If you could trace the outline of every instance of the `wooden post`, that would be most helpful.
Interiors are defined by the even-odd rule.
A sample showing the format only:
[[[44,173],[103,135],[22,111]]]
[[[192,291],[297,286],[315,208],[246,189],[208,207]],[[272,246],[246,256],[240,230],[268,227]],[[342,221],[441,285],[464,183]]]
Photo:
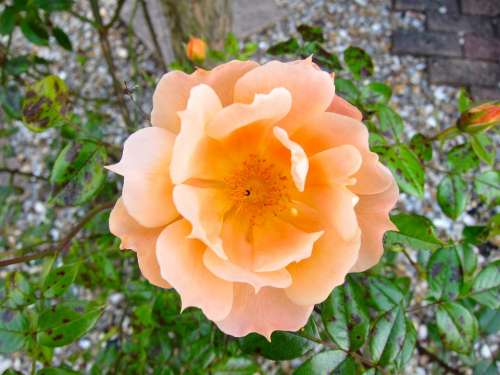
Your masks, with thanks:
[[[159,0],[166,16],[170,30],[172,49],[176,58],[182,60],[186,60],[185,49],[185,45],[191,36],[201,38],[207,42],[211,48],[218,49],[222,48],[226,36],[232,29],[232,19],[233,17],[232,0]]]

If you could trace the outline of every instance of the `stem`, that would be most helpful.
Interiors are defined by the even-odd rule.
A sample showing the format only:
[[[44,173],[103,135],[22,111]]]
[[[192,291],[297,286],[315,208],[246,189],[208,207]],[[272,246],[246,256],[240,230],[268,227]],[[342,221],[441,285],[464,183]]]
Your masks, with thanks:
[[[147,25],[155,47],[159,59],[163,66],[166,72],[169,69],[163,59],[159,42],[158,41],[156,33],[146,4],[144,0],[138,0],[140,1],[144,16]]]
[[[434,141],[439,140],[437,141],[442,141],[451,136],[455,134],[454,133],[458,134],[459,132],[459,130],[454,126],[453,126],[440,131],[433,136],[428,138],[430,141]]]
[[[3,167],[1,168],[0,169],[0,173],[7,173],[13,175],[18,175],[30,178],[35,178],[39,180],[46,181],[49,179],[43,176],[36,175],[29,172],[24,172],[13,169],[7,168],[8,167]]]
[[[98,33],[101,50],[105,59],[106,63],[108,67],[108,71],[112,79],[114,92],[116,96],[123,120],[128,128],[132,128],[132,124],[126,104],[122,86],[115,73],[117,70],[112,55],[108,37],[108,29],[103,24],[103,22],[99,12],[98,0],[89,0],[94,18],[97,25],[96,29]]]
[[[122,8],[125,2],[125,0],[119,0],[117,6],[116,6],[114,14],[108,24],[105,25],[106,30],[107,29],[111,28],[114,24],[119,18],[121,11]]]
[[[419,353],[425,355],[427,355],[431,360],[435,362],[441,367],[449,373],[460,375],[464,374],[458,369],[454,368],[450,366],[444,361],[435,354],[431,352],[420,344],[421,343],[417,342],[416,347]]]
[[[27,255],[0,261],[0,267],[3,267],[14,264],[23,263],[32,260],[38,259],[44,257],[48,255],[57,255],[60,253],[65,251],[72,240],[83,228],[95,215],[102,211],[113,207],[114,202],[107,202],[96,206],[92,209],[84,216],[82,218],[78,224],[70,230],[66,236],[60,240],[55,248],[42,251],[35,254]]]

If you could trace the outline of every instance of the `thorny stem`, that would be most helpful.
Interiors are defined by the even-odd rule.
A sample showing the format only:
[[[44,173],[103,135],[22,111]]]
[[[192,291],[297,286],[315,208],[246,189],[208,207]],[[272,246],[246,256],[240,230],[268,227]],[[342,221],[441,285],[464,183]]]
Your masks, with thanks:
[[[72,228],[65,237],[60,240],[55,248],[42,251],[35,254],[27,255],[0,261],[0,267],[3,267],[14,264],[23,263],[32,260],[38,259],[44,257],[48,255],[57,255],[60,253],[65,251],[72,240],[83,228],[92,218],[100,212],[104,210],[108,209],[112,207],[114,203],[112,202],[107,202],[96,206],[92,209],[84,216],[82,218],[79,223]]]
[[[144,0],[138,0],[140,1],[144,16],[147,25],[156,50],[158,54],[159,59],[163,66],[166,71],[167,67],[163,59],[161,52],[160,44],[159,44],[155,30],[146,4]]]
[[[431,352],[427,349],[424,347],[417,341],[416,346],[417,349],[420,354],[426,355],[434,362],[435,362],[441,367],[449,373],[460,375],[464,373],[458,369],[454,368],[449,365],[435,354]]]
[[[91,7],[93,16],[97,24],[96,28],[99,36],[100,46],[108,68],[108,71],[112,79],[113,87],[123,119],[128,128],[132,128],[132,124],[126,103],[122,86],[115,73],[116,71],[116,67],[112,56],[111,49],[108,37],[108,29],[103,24],[103,22],[99,12],[98,0],[89,0]]]
[[[455,127],[457,126],[452,126],[440,131],[431,137],[429,137],[429,140],[432,141],[437,141],[435,140],[442,141],[446,139],[446,138],[455,133],[458,134],[459,132],[459,130]]]
[[[387,374],[387,371],[382,368],[376,364],[372,362],[360,354],[356,352],[345,350],[339,347],[333,343],[328,341],[324,341],[319,338],[310,335],[300,330],[297,334],[309,340],[328,347],[335,350],[340,350],[346,353],[359,361],[369,368],[375,368],[379,370],[383,374]]]

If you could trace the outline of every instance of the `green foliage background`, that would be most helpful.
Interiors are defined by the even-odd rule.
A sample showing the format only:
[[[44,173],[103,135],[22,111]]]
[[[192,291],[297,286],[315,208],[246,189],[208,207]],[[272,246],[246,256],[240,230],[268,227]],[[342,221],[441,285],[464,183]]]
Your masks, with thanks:
[[[86,18],[74,12],[72,0],[17,0],[1,2],[0,33],[8,42],[0,45],[0,101],[3,111],[0,135],[4,140],[0,158],[0,173],[5,176],[0,187],[0,264],[1,270],[0,353],[22,352],[33,374],[145,374],[240,374],[273,373],[317,374],[377,374],[404,373],[412,356],[425,355],[430,358],[429,367],[434,373],[461,373],[470,368],[476,374],[497,374],[497,352],[490,361],[478,358],[475,344],[497,334],[500,326],[500,261],[495,251],[483,265],[478,260],[478,249],[488,252],[499,229],[500,176],[495,161],[495,129],[474,133],[446,123],[437,134],[416,134],[409,138],[402,118],[391,106],[391,87],[371,79],[375,67],[369,55],[358,47],[348,47],[341,57],[324,50],[322,29],[305,25],[298,28],[298,35],[269,48],[268,54],[286,59],[311,57],[322,68],[335,72],[336,92],[361,109],[370,132],[370,145],[394,174],[402,192],[420,199],[434,197],[445,215],[458,222],[469,202],[476,201],[477,225],[465,227],[459,239],[438,233],[432,221],[417,212],[395,212],[392,218],[399,231],[385,233],[385,256],[376,267],[364,273],[349,275],[344,285],[335,289],[325,302],[317,306],[307,326],[297,333],[275,332],[270,342],[255,333],[239,340],[225,335],[193,307],[181,313],[178,294],[151,286],[140,275],[133,252],[119,252],[117,239],[108,233],[108,213],[120,191],[119,180],[106,174],[102,166],[119,160],[122,146],[104,142],[112,126],[100,104],[116,106],[129,133],[138,129],[133,119],[143,115],[134,105],[134,92],[116,78],[108,37],[117,20],[123,1],[118,1],[116,14],[104,25],[97,1],[90,0],[93,18]],[[33,54],[17,54],[11,47],[12,33],[18,30],[34,45],[72,50],[71,37],[51,21],[54,12],[69,12],[92,26],[98,34],[116,97],[82,100],[62,79],[51,73],[51,62]],[[9,169],[3,162],[17,152],[7,142],[24,126],[34,133],[52,130],[51,153],[42,176]],[[50,188],[48,220],[39,226],[18,227],[24,190],[17,182],[20,177]],[[248,59],[257,50],[254,44],[243,44],[229,34],[223,51],[210,50],[205,67],[235,58]],[[60,239],[54,239],[50,232],[61,208],[79,207]],[[457,105],[457,117],[474,105],[462,90]],[[435,191],[429,191],[425,177],[430,170],[442,177]],[[424,342],[419,341],[415,326],[427,325],[430,338]],[[189,61],[178,61],[171,67],[189,72],[195,68]],[[83,348],[73,344],[86,335],[93,336],[92,346]],[[446,169],[433,170],[432,159],[446,160]],[[7,239],[14,228],[19,232],[14,241]],[[110,312],[118,298],[119,314]],[[150,91],[158,77],[150,77]],[[417,290],[417,285],[427,285],[424,290]],[[66,348],[63,356],[55,349]]]

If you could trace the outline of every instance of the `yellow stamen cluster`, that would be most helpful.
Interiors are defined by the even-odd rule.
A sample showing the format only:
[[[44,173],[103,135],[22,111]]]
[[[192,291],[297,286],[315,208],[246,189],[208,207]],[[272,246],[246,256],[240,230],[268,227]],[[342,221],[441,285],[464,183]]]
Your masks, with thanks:
[[[281,212],[289,207],[290,197],[288,193],[290,185],[290,181],[288,177],[279,170],[271,161],[251,153],[242,165],[225,178],[224,182],[228,192],[229,197],[237,210],[249,216],[252,225],[269,215],[277,215]]]

